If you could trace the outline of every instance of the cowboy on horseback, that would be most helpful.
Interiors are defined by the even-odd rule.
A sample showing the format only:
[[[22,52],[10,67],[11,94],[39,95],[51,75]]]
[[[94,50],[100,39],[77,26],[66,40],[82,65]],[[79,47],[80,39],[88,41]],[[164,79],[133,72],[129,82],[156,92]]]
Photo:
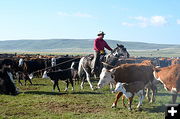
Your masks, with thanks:
[[[96,72],[98,68],[97,66],[98,66],[100,62],[99,63],[100,57],[100,55],[105,55],[105,51],[104,48],[108,49],[108,50],[112,51],[112,50],[108,44],[107,44],[105,40],[103,40],[105,33],[102,31],[101,31],[96,35],[98,36],[94,41],[94,62],[92,66],[92,71],[91,72],[92,74]]]

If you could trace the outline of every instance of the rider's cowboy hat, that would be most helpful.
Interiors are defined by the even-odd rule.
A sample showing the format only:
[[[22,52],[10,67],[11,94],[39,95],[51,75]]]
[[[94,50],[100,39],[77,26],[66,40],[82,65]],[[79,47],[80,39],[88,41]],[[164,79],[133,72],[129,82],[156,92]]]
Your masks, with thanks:
[[[97,34],[97,36],[104,35],[106,34],[102,31],[98,31],[100,32]]]

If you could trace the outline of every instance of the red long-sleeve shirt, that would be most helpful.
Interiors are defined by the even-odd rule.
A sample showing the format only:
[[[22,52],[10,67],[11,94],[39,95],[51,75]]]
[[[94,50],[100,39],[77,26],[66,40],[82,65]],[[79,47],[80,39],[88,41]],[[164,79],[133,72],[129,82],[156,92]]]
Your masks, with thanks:
[[[112,50],[106,42],[107,41],[105,41],[101,38],[99,37],[95,39],[94,42],[94,50],[97,51],[104,50],[104,48],[107,48],[108,50]]]

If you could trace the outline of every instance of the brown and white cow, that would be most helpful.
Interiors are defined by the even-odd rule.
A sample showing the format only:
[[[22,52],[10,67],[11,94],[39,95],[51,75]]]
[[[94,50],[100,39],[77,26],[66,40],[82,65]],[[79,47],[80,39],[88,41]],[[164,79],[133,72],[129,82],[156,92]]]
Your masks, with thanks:
[[[175,64],[177,65],[172,65],[168,67],[160,68],[155,68],[153,73],[155,78],[161,82],[163,83],[164,87],[167,91],[169,91],[173,94],[172,97],[172,103],[176,103],[177,93],[179,93],[180,91],[180,64]]]
[[[144,64],[138,63],[140,64],[123,64],[110,70],[104,69],[103,69],[101,73],[99,82],[98,83],[98,88],[102,88],[105,84],[106,85],[110,83],[115,83],[119,82],[124,83],[131,83],[136,81],[140,81],[144,83],[144,84],[148,84],[148,83],[153,81],[154,77],[153,76],[153,67],[149,65],[145,64]],[[117,104],[117,100],[122,96],[122,92],[120,92],[116,95],[116,99],[113,105],[115,108]]]
[[[144,98],[144,90],[145,84],[141,81],[134,81],[136,82],[128,83],[122,83],[118,82],[116,85],[116,87],[114,91],[117,92],[121,92],[123,93],[123,97],[126,97],[128,100],[129,107],[127,108],[130,110],[132,110],[131,106],[134,95],[137,95],[139,98],[139,102],[137,106],[137,107],[140,111],[141,108],[140,107],[142,104],[142,102]],[[124,106],[126,107],[124,102],[124,98],[122,99],[123,105]],[[112,108],[113,107],[115,106],[114,103],[115,104],[114,102]]]

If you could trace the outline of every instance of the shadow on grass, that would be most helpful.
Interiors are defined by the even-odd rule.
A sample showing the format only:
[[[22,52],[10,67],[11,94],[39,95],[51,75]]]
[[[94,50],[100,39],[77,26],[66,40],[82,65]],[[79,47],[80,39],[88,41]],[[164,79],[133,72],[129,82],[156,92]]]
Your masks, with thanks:
[[[143,107],[143,110],[148,112],[151,113],[162,113],[166,111],[166,109],[165,105],[160,105],[162,106],[153,106],[152,108],[148,108],[147,106],[147,108]]]
[[[47,84],[31,84],[27,83],[29,84],[24,85],[26,84],[24,84],[20,86],[47,86]]]
[[[156,96],[172,96],[172,94],[170,93],[157,93]],[[180,94],[176,95],[179,97],[180,97]]]
[[[24,92],[24,94],[32,94],[45,95],[61,95],[66,94],[68,93],[56,92],[52,92],[38,91],[26,91],[28,92]]]
[[[71,94],[103,94],[105,93],[97,92],[86,91],[78,92],[80,91],[76,92],[69,93]]]
[[[63,93],[65,92],[52,92],[38,91],[26,91],[28,92],[24,92],[24,94],[32,94],[45,95],[57,95],[70,94],[83,94],[81,95],[85,94],[83,95],[90,94],[103,94],[105,93],[95,92],[86,91],[80,92],[73,92],[67,93],[69,92]]]

